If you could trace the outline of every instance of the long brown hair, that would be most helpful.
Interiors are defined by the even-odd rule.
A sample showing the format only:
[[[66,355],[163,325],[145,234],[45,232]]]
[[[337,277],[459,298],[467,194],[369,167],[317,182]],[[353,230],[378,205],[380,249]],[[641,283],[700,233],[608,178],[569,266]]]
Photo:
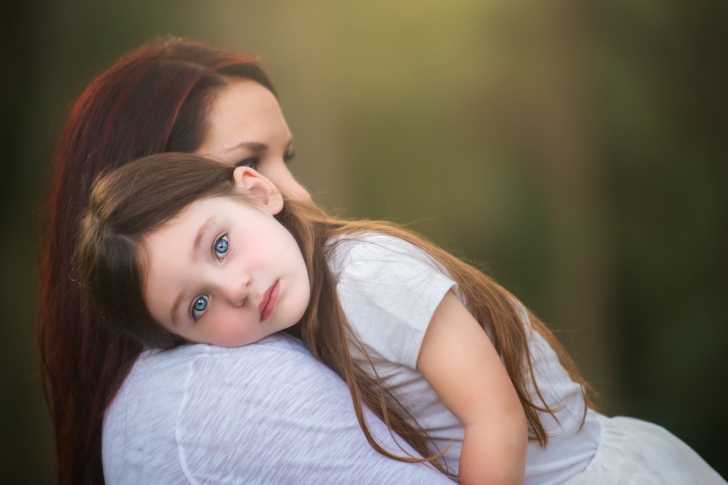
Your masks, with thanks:
[[[168,151],[195,151],[206,136],[206,114],[214,96],[234,79],[251,79],[274,92],[270,82],[253,57],[211,47],[202,43],[169,38],[152,41],[121,59],[95,79],[83,92],[73,107],[60,139],[45,213],[38,329],[38,342],[44,386],[54,428],[59,484],[104,484],[101,455],[101,436],[104,413],[143,347],[137,343],[106,331],[89,311],[72,276],[72,258],[78,214],[87,204],[91,183],[101,171],[122,165],[141,156]]]
[[[328,265],[329,254],[341,238],[375,231],[403,239],[419,247],[442,265],[457,283],[475,318],[488,331],[497,350],[503,361],[526,414],[531,438],[545,445],[548,437],[540,419],[539,413],[554,414],[557,410],[549,407],[540,393],[533,370],[526,328],[519,313],[518,303],[513,296],[483,273],[413,233],[391,223],[372,221],[348,221],[331,217],[314,205],[288,200],[276,218],[297,240],[308,269],[311,286],[311,299],[300,324],[302,338],[313,356],[331,368],[348,384],[360,425],[371,445],[383,455],[405,461],[432,461],[441,468],[429,446],[427,436],[377,377],[375,370],[355,363],[349,346],[353,335],[338,300],[335,283]],[[77,259],[80,279],[94,308],[115,331],[145,346],[173,347],[179,338],[167,333],[166,340],[159,336],[168,332],[148,314],[143,297],[144,267],[139,251],[144,238],[197,199],[232,193],[232,168],[195,155],[168,153],[140,159],[102,177],[95,187],[79,228]],[[379,445],[369,432],[362,410],[363,405],[368,406],[394,431],[410,444],[424,459],[394,455]],[[550,343],[573,379],[583,385],[583,380],[571,359],[544,324],[529,312],[530,324]],[[584,400],[589,403],[584,386]]]

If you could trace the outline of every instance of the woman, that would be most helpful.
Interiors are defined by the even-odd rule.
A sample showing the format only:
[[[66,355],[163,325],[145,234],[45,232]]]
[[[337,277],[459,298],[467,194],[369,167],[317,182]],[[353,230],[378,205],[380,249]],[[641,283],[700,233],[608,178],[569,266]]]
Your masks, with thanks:
[[[306,199],[310,196],[294,179],[285,164],[293,155],[292,139],[269,80],[252,57],[177,40],[151,42],[120,60],[90,84],[73,107],[61,137],[47,209],[47,246],[43,254],[41,299],[38,336],[44,379],[55,432],[60,484],[104,483],[104,468],[114,478],[110,482],[216,481],[236,476],[241,471],[224,466],[241,461],[257,466],[249,481],[286,480],[282,475],[265,474],[277,464],[301,482],[363,480],[362,471],[341,458],[361,459],[373,482],[436,482],[444,478],[425,466],[402,463],[372,453],[348,407],[330,403],[349,394],[331,375],[325,376],[309,354],[303,353],[294,341],[279,337],[253,351],[213,355],[194,347],[164,355],[144,353],[141,344],[106,331],[84,304],[75,280],[72,259],[75,221],[86,204],[91,184],[98,174],[147,154],[169,151],[197,152],[233,165],[253,166],[290,196]],[[305,403],[285,424],[294,428],[294,436],[274,432],[268,410],[289,402]],[[322,379],[318,397],[293,386],[278,385],[281,369],[299,369],[299,379]],[[247,446],[246,439],[260,438],[260,427],[240,429],[230,428],[254,420],[264,423],[265,436],[277,436],[265,446]],[[250,393],[231,398],[228,387],[215,385],[214,376],[231,377]],[[320,442],[309,450],[323,462],[314,475],[315,460],[306,463],[300,458],[313,434]],[[154,429],[147,439],[139,430],[166,416],[180,416],[166,428]],[[239,373],[248,367],[265,370],[252,382],[250,372]],[[277,353],[276,369],[267,369],[271,351]],[[199,406],[181,414],[182,405],[190,405],[190,395]],[[136,474],[124,474],[126,460],[131,460]],[[385,432],[381,439],[397,448]],[[209,416],[224,418],[209,423]],[[102,466],[102,431],[105,461]],[[126,449],[138,452],[132,459]],[[114,411],[104,418],[111,405]],[[243,449],[243,457],[233,454]]]

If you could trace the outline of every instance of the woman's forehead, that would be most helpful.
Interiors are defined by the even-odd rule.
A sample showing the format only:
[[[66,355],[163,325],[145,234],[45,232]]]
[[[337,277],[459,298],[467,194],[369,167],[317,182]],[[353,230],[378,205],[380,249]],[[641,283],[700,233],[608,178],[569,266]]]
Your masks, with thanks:
[[[272,143],[288,142],[291,135],[279,104],[274,95],[267,89],[254,81],[242,80],[233,83],[223,88],[213,101],[207,116],[208,133],[200,150],[213,150],[223,152],[232,150],[241,144],[252,144],[264,145]]]

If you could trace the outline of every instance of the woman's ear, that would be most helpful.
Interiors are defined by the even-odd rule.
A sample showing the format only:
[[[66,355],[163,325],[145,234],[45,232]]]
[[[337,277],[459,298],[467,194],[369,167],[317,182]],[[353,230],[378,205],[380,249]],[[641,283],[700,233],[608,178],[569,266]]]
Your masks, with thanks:
[[[281,193],[275,185],[269,180],[261,175],[256,171],[249,167],[237,167],[233,173],[233,182],[237,190],[247,191],[260,201],[263,206],[273,215],[279,214],[283,207],[283,199]]]

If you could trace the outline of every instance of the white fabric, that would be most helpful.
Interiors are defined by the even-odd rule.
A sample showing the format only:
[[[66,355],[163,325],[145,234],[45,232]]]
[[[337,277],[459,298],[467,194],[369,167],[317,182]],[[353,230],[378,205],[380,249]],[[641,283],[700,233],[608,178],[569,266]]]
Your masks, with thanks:
[[[602,430],[602,438],[595,457],[585,471],[568,480],[565,485],[725,485],[726,481],[715,471],[693,450],[689,446],[660,426],[640,420],[626,417],[617,417],[609,418],[599,414]]]
[[[347,236],[330,242],[330,267],[337,282],[337,292],[348,321],[374,363],[378,374],[429,435],[440,450],[448,448],[444,456],[446,465],[456,474],[464,433],[462,425],[444,406],[415,367],[422,340],[434,312],[447,291],[458,286],[441,266],[420,249],[402,240],[381,234],[368,233],[363,235]],[[602,417],[589,408],[582,428],[585,405],[580,386],[571,380],[554,351],[540,335],[531,328],[526,312],[521,305],[522,315],[529,334],[529,347],[539,388],[547,404],[556,411],[557,422],[550,414],[541,414],[541,421],[550,437],[545,449],[534,440],[528,443],[525,476],[525,484],[558,484],[586,470],[600,446]],[[362,356],[353,348],[354,356],[367,368]]]
[[[421,464],[408,464],[386,458],[374,451],[366,440],[356,420],[348,388],[331,370],[313,359],[298,341],[284,335],[275,335],[249,346],[231,349],[204,345],[188,345],[167,352],[147,351],[140,356],[105,416],[102,444],[104,473],[107,485],[172,484],[319,484],[323,483],[366,484],[395,483],[399,484],[452,483],[438,472]],[[402,453],[395,445],[385,425],[368,412],[368,422],[377,439],[393,452]]]

